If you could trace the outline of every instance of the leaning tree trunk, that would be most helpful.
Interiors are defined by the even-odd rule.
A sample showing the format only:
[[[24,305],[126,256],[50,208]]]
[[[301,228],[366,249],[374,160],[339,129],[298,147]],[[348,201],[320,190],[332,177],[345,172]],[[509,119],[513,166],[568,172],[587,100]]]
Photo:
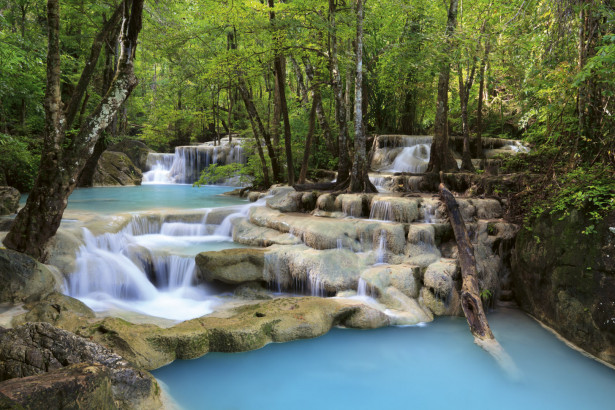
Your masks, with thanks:
[[[141,29],[143,0],[133,0],[131,8],[127,3],[123,3],[122,51],[115,78],[109,90],[93,113],[89,116],[76,134],[68,133],[65,127],[65,118],[62,112],[60,85],[59,0],[47,0],[48,34],[47,83],[44,105],[46,114],[44,143],[39,172],[33,188],[24,207],[18,214],[12,227],[4,240],[5,247],[29,254],[43,262],[46,258],[46,245],[59,227],[69,196],[75,188],[78,176],[101,135],[120,107],[137,84],[137,79],[134,74],[133,65],[138,35]]]
[[[371,182],[368,175],[368,165],[366,151],[366,140],[365,131],[363,123],[363,97],[362,93],[363,89],[363,34],[364,4],[365,0],[357,0],[356,8],[357,20],[356,47],[356,64],[355,87],[355,101],[354,105],[355,119],[355,149],[350,184],[348,188],[348,192],[377,192],[377,190]]]
[[[441,200],[445,203],[458,247],[458,255],[462,275],[461,306],[474,338],[474,342],[494,357],[500,366],[514,378],[519,377],[519,372],[512,359],[494,337],[487,320],[480,297],[474,251],[457,202],[452,194],[444,185],[439,185]]]
[[[480,297],[480,291],[478,283],[478,276],[473,246],[471,242],[466,228],[457,202],[451,192],[441,183],[439,187],[441,198],[447,208],[450,223],[451,223],[458,248],[458,255],[462,276],[461,302],[463,311],[465,315],[472,333],[479,340],[494,339],[487,320]]]
[[[439,76],[436,115],[434,123],[434,137],[431,148],[431,155],[427,171],[436,173],[440,171],[458,171],[458,166],[449,148],[448,119],[448,100],[450,69],[450,62],[447,55],[451,50],[451,43],[457,22],[457,18],[458,0],[451,0],[448,15],[446,34],[445,62],[443,62]]]

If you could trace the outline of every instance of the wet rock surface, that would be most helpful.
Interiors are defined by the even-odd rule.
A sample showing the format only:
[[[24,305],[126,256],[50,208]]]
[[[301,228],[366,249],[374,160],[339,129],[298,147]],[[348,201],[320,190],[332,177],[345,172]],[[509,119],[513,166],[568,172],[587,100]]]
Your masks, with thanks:
[[[142,172],[130,159],[126,154],[118,152],[109,151],[105,151],[101,156],[95,170],[92,181],[94,186],[140,185],[142,178]]]
[[[155,152],[142,142],[137,140],[131,140],[127,139],[108,147],[107,151],[117,152],[125,154],[132,162],[137,167],[143,172],[147,170],[147,158],[150,153],[154,153]]]
[[[21,253],[6,249],[0,249],[0,280],[2,284],[0,288],[0,302],[7,302],[15,304],[21,302],[32,302],[37,300],[54,291],[57,285],[56,276],[49,268],[30,257]]]
[[[102,365],[82,363],[68,366],[39,375],[7,380],[0,383],[0,407],[6,409],[107,409],[118,409],[113,397],[110,375],[108,369]]]
[[[595,233],[583,234],[584,230],[593,222],[586,216],[577,211],[573,211],[560,220],[560,215],[546,215],[535,221],[529,230],[523,229],[518,233],[512,258],[512,267],[517,299],[523,308],[575,344],[611,364],[615,364],[615,231],[615,212],[611,214],[595,227]]]
[[[108,373],[114,403],[121,408],[138,408],[159,407],[159,389],[155,380],[149,373],[140,371],[130,366],[124,359],[103,346],[85,339],[65,330],[56,328],[47,323],[29,323],[13,329],[0,329],[0,380],[16,379],[14,383],[18,382],[20,378],[41,375],[54,370],[62,369],[68,366],[81,364],[94,365],[96,370],[89,373],[84,369],[70,368],[59,374],[59,384],[70,391],[76,390],[70,382],[70,374],[78,378],[73,382],[79,385],[81,377],[85,386],[92,384],[102,384],[96,379]],[[47,375],[41,379],[41,383],[54,383],[54,375]],[[10,389],[1,390],[6,396]],[[104,391],[94,392],[103,395]],[[81,375],[73,374],[73,370]],[[63,382],[63,377],[69,380]],[[20,395],[15,393],[17,399]],[[43,391],[42,395],[48,394]]]
[[[7,215],[12,214],[17,212],[19,205],[19,201],[21,196],[20,192],[16,189],[12,187],[8,186],[0,186],[0,215]]]

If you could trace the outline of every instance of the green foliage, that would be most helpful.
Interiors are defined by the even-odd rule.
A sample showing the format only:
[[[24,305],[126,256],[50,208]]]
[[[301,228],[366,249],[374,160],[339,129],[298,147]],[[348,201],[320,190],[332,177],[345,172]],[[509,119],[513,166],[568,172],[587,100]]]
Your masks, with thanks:
[[[615,209],[615,172],[611,167],[599,164],[581,167],[572,171],[564,173],[553,180],[549,185],[541,188],[542,197],[533,196],[533,202],[525,219],[527,225],[532,219],[546,213],[557,215],[562,219],[569,215],[574,210],[586,213],[592,222],[584,229],[583,234],[591,234],[596,232],[595,224],[604,218],[607,214]]]
[[[40,155],[34,153],[29,149],[28,144],[23,138],[15,137],[0,133],[0,173],[4,174],[7,184],[16,188],[21,192],[28,192],[32,187],[37,174],[40,160]]]
[[[235,163],[225,165],[211,164],[209,167],[202,171],[200,178],[193,184],[196,186],[217,184],[236,176],[240,176],[240,182],[247,183],[249,179],[245,172],[246,168],[243,164]]]

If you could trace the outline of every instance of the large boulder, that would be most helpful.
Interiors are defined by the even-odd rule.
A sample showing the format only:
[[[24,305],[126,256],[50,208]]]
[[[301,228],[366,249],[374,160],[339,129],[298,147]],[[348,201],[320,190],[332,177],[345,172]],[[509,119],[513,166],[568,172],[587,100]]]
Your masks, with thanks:
[[[20,192],[16,189],[12,187],[6,186],[0,186],[0,215],[7,215],[12,214],[17,212],[19,205],[20,196]]]
[[[576,345],[610,363],[615,365],[615,211],[598,223],[578,211],[573,210],[566,216],[546,214],[536,219],[528,229],[521,229],[517,236],[512,258],[512,268],[517,300],[523,308]],[[589,226],[593,226],[592,232],[586,232]]]
[[[155,152],[142,142],[137,140],[126,139],[116,144],[112,145],[107,148],[107,151],[117,152],[126,154],[131,161],[136,166],[142,171],[146,171],[147,165],[146,166],[148,154]]]
[[[101,156],[97,164],[92,181],[94,186],[141,185],[142,173],[140,169],[136,167],[127,155],[119,152],[105,151]]]
[[[117,408],[114,401],[108,369],[101,365],[81,363],[38,375],[7,380],[0,383],[0,407],[15,409],[40,409],[44,408],[55,409],[113,409]]]
[[[217,280],[225,283],[234,284],[238,284],[246,282],[263,280],[263,273],[265,249],[238,248],[215,251],[202,252],[196,256],[197,276],[198,280],[209,281]]]
[[[37,301],[54,291],[57,285],[57,275],[52,272],[48,267],[40,263],[29,256],[18,252],[6,249],[0,249],[0,282],[2,285],[0,288],[0,302],[16,303]]]
[[[56,328],[46,323],[30,323],[13,329],[0,328],[0,381],[43,374],[47,372],[82,363],[101,365],[108,370],[114,402],[121,408],[147,408],[160,407],[159,394],[159,388],[155,380],[149,373],[138,370],[132,367],[121,357],[100,345],[64,330]],[[70,374],[70,368],[66,373]]]

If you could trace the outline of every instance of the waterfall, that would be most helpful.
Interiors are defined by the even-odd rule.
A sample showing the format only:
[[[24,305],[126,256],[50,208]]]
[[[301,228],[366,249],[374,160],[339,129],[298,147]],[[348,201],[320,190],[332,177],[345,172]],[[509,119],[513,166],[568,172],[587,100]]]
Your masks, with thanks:
[[[390,172],[424,173],[427,169],[430,157],[430,145],[424,144],[420,144],[409,147],[404,147],[401,151],[395,158],[393,162],[389,168],[383,169],[383,171]]]
[[[431,143],[433,138],[429,136],[382,135],[377,137],[378,141],[377,147],[373,155],[371,165],[372,169],[376,169],[382,172],[400,172],[421,173],[425,173],[430,157],[430,153]]]
[[[368,284],[363,278],[359,278],[358,283],[357,292],[357,296],[372,297],[373,297],[373,292],[371,288]]]
[[[203,216],[195,222],[179,221],[165,221],[161,215],[134,215],[126,226],[116,234],[106,233],[95,237],[88,229],[83,228],[84,243],[77,252],[74,272],[68,277],[65,286],[70,296],[80,299],[94,310],[101,311],[118,308],[174,320],[185,320],[205,315],[211,312],[216,301],[204,285],[197,286],[195,278],[196,271],[194,255],[176,255],[176,250],[199,252],[198,247],[211,242],[232,241],[229,235],[208,235],[206,221],[210,210],[206,209]],[[240,209],[245,215],[247,210]]]
[[[179,146],[175,148],[174,154],[168,154],[152,153],[148,155],[147,162],[148,171],[143,174],[143,184],[191,184],[198,180],[202,171],[213,164],[224,165],[234,163],[246,163],[247,159],[240,141],[228,144],[228,139],[222,139],[221,145],[215,146],[211,143],[208,143],[196,146]]]
[[[380,233],[379,245],[377,250],[376,259],[376,264],[383,264],[387,263],[386,250],[386,231],[382,230]]]
[[[391,202],[387,200],[383,200],[374,198],[371,205],[370,215],[369,218],[372,219],[388,221],[394,221],[394,217]]]

